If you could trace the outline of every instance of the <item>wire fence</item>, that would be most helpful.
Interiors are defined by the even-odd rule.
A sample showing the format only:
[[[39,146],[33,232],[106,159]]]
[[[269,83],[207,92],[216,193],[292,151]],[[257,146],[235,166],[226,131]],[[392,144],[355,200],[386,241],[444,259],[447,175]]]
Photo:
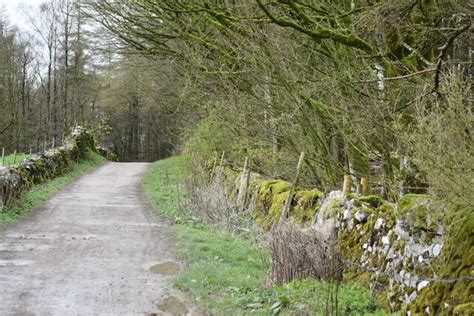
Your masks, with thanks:
[[[435,283],[452,284],[458,282],[467,280],[470,281],[474,281],[474,276],[468,275],[461,275],[454,278],[447,278],[437,277],[435,274],[432,278],[426,275],[421,275],[413,271],[406,271],[410,272],[411,276],[416,279],[417,283],[425,281],[431,283]],[[383,276],[387,278],[394,279],[398,277],[396,269],[392,271],[383,271],[383,267],[372,267],[355,262],[344,259],[342,262],[343,264],[342,269],[347,268],[350,266],[354,266],[362,271],[368,272],[372,273],[377,276]],[[420,190],[427,190],[426,186],[420,186],[406,185],[402,188],[404,192],[408,192]],[[224,154],[223,152],[220,163],[220,165],[216,159],[213,169],[222,170],[226,164],[225,165]],[[296,170],[296,164],[295,167],[285,170],[277,175],[276,176],[280,177],[286,175],[295,174]],[[379,182],[373,182],[373,187],[381,187],[384,185]],[[245,167],[243,173],[245,175]]]
[[[1,146],[0,168],[5,168],[11,165],[21,163],[25,159],[30,157],[34,155],[40,155],[50,150],[60,147],[64,144],[64,135],[62,138],[58,138],[54,137],[48,141],[38,142],[34,145],[29,146],[25,147],[21,150],[17,149],[12,150]]]

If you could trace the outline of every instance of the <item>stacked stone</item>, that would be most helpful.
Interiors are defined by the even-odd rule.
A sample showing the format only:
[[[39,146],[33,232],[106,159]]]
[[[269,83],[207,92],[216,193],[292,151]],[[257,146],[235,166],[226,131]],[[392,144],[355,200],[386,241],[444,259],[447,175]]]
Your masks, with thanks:
[[[93,136],[85,129],[77,126],[73,131],[70,137],[66,139],[63,146],[40,153],[26,159],[19,164],[0,169],[0,205],[8,205],[18,198],[23,191],[28,189],[35,185],[68,172],[76,162],[80,160],[89,151],[95,149]]]

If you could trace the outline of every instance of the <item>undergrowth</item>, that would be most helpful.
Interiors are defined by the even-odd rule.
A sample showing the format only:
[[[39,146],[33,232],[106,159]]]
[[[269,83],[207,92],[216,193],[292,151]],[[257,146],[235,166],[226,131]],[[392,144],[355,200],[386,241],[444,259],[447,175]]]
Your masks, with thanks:
[[[73,166],[72,170],[63,176],[52,179],[44,183],[35,186],[27,192],[23,192],[18,201],[17,200],[13,206],[4,207],[0,211],[0,227],[12,224],[42,205],[46,201],[55,193],[82,175],[90,171],[105,161],[105,158],[93,152],[88,152],[85,157],[85,158]]]
[[[321,315],[334,313],[326,308],[330,284],[313,280],[298,280],[282,286],[266,286],[266,276],[270,261],[270,256],[268,252],[252,242],[250,235],[243,234],[237,236],[216,231],[212,227],[202,224],[198,219],[188,215],[181,207],[185,194],[182,183],[189,171],[186,157],[174,157],[155,162],[144,177],[143,189],[154,209],[175,222],[174,229],[178,238],[178,257],[189,265],[185,272],[179,276],[175,282],[176,287],[192,295],[197,304],[214,315],[276,315]],[[368,290],[356,284],[341,284],[338,294],[338,315],[386,315],[378,303],[370,294]]]

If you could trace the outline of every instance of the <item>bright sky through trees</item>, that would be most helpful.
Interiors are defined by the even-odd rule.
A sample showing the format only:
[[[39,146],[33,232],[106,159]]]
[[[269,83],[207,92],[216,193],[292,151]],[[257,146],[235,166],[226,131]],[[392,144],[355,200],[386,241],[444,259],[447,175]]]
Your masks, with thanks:
[[[45,1],[39,0],[0,0],[0,15],[7,16],[9,20],[12,25],[16,25],[19,29],[23,31],[25,30],[29,31],[31,30],[31,26],[28,22],[27,18],[24,12],[28,10],[29,12],[37,10],[40,4]]]

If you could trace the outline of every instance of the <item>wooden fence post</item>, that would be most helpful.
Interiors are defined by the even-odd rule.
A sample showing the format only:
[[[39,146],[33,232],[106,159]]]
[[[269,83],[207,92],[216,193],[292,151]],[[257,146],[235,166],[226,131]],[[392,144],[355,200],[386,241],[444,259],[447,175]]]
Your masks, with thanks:
[[[53,137],[52,140],[52,144],[51,149],[53,149],[54,151],[55,145],[55,137]]]
[[[243,172],[240,180],[240,184],[237,199],[237,205],[239,209],[239,210],[243,210],[245,207],[249,182],[250,172],[250,170],[248,166],[248,157],[245,158]]]
[[[224,163],[225,151],[223,151],[221,157],[219,168],[217,171],[216,175],[216,179],[219,180],[221,176],[224,172]]]
[[[365,196],[370,194],[370,186],[369,179],[366,177],[362,177],[360,183],[361,189],[361,193],[364,197]]]
[[[217,164],[218,154],[216,151],[215,154],[214,159],[211,171],[210,180],[210,182],[212,182],[216,173]]]
[[[280,218],[280,222],[288,217],[294,192],[299,180],[300,173],[304,159],[304,152],[301,152],[298,162],[297,167],[295,178],[290,189],[289,194],[285,202]]]
[[[343,197],[345,197],[350,193],[351,185],[351,175],[347,174],[345,176],[344,174],[344,179],[342,193]]]
[[[5,148],[2,148],[2,158],[1,156],[2,162],[2,167],[6,166],[5,165]]]
[[[17,155],[17,150],[14,151],[14,156],[13,165],[17,164],[16,163]]]

